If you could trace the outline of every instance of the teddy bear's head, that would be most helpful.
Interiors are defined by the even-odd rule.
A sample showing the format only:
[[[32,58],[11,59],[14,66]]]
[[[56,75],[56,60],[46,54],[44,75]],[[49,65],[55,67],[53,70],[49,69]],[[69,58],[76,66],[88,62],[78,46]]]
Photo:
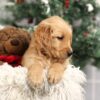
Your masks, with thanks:
[[[23,54],[28,47],[28,46],[30,42],[30,37],[29,33],[25,30],[18,28],[10,26],[8,27],[6,27],[0,30],[0,55],[23,55]]]

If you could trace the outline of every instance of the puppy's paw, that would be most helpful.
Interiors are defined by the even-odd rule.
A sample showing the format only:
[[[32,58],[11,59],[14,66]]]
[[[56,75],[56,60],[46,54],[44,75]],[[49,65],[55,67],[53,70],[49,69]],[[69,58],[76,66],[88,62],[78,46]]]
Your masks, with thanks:
[[[28,77],[28,81],[29,85],[33,88],[40,88],[43,82],[43,78],[41,73],[39,73],[29,72]]]
[[[50,68],[48,72],[48,82],[51,84],[55,84],[59,82],[61,80],[62,76],[63,73],[60,71],[58,71],[54,68]]]

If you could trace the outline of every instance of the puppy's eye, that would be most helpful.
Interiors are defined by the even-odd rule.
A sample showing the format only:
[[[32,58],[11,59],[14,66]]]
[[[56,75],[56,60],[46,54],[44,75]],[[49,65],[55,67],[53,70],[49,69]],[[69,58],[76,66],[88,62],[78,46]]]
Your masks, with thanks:
[[[59,40],[63,40],[64,36],[58,36],[57,39]]]

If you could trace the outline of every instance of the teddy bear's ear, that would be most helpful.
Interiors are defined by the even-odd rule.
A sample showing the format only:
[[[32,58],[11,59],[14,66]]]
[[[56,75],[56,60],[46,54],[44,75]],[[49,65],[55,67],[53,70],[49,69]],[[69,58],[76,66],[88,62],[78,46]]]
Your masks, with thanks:
[[[8,35],[5,31],[1,30],[0,31],[0,41],[4,41],[8,40],[9,36]]]

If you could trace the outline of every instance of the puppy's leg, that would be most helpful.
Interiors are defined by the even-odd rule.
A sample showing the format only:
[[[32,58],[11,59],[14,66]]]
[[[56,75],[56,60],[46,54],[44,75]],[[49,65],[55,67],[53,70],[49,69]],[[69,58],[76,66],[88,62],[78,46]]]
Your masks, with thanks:
[[[34,64],[31,65],[33,66],[28,69],[28,76],[29,84],[33,87],[37,87],[41,86],[41,85],[43,81],[43,66],[42,68],[41,63],[40,65],[38,61],[36,64],[36,61]]]
[[[30,85],[34,88],[34,87],[38,87],[42,84],[43,80],[43,76],[42,78],[43,72],[43,66],[44,68],[43,64],[42,64],[40,59],[38,59],[34,58],[34,55],[30,54],[32,55],[27,54],[29,55],[26,54],[23,58],[22,63],[22,65],[28,68],[28,81]]]
[[[48,74],[48,79],[49,83],[50,83],[53,84],[51,83],[55,84],[60,81],[63,75],[65,68],[65,66],[63,64],[59,63],[54,63],[54,65],[53,63],[49,69]]]

